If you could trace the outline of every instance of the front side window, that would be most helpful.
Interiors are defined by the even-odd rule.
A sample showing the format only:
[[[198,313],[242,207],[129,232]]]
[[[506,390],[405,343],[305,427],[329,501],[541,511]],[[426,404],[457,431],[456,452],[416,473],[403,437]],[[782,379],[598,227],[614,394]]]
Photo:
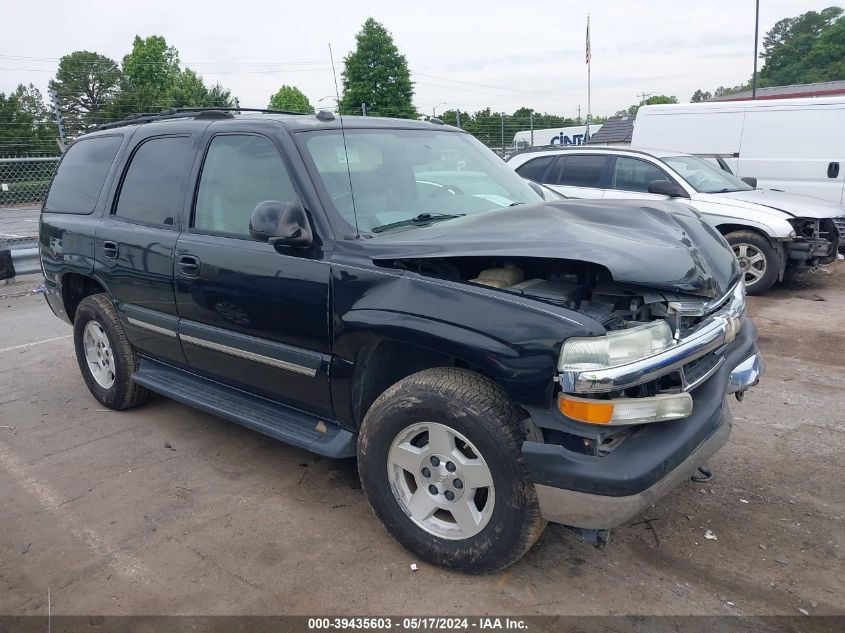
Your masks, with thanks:
[[[197,195],[192,228],[202,232],[218,233],[239,237],[249,238],[249,224],[252,213],[258,204],[265,201],[294,202],[297,198],[290,176],[277,149],[269,139],[260,136],[240,134],[215,136],[210,144],[204,162]]]
[[[649,184],[654,181],[661,180],[668,180],[669,178],[661,169],[650,163],[640,159],[617,156],[613,170],[611,188],[618,190],[647,193]]]
[[[546,156],[537,158],[530,160],[516,169],[516,172],[522,177],[540,183],[544,183],[543,177],[548,167],[551,163],[554,157],[552,156]]]
[[[559,157],[556,164],[552,169],[551,184],[566,186],[597,188],[601,186],[602,180],[608,157],[603,155],[582,155],[572,154]]]
[[[302,132],[303,149],[317,171],[319,183],[337,211],[351,226],[367,232],[420,218],[424,221],[445,221],[457,216],[480,213],[517,204],[543,201],[523,179],[487,148],[468,134],[436,129],[361,129],[345,130],[345,142],[340,130]]]
[[[158,137],[145,141],[134,153],[124,178],[114,212],[115,216],[128,221],[154,226],[173,226],[184,203],[187,180],[191,165],[191,141],[189,137]]]
[[[723,193],[754,190],[753,188],[731,174],[696,156],[671,156],[660,159],[673,169],[691,186],[699,193]]]
[[[89,214],[93,212],[110,169],[123,139],[123,136],[102,136],[79,140],[70,147],[63,158],[50,188],[44,210],[50,212]]]

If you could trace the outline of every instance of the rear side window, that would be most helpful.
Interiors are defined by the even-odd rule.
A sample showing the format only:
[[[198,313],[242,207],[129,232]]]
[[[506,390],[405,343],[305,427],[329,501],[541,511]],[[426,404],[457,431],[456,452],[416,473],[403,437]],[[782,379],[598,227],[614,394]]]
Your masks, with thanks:
[[[659,180],[671,180],[667,174],[649,162],[639,159],[624,157],[617,157],[613,171],[611,189],[638,192],[648,192],[649,183]]]
[[[600,155],[569,155],[558,159],[552,171],[551,184],[570,186],[597,188],[601,186],[603,174],[609,157]]]
[[[515,170],[522,177],[540,183],[544,183],[543,177],[546,170],[553,160],[554,156],[546,156],[530,160]]]
[[[297,199],[291,179],[278,151],[270,140],[260,136],[240,134],[216,136],[211,142],[205,159],[198,189],[193,222],[193,228],[200,232],[220,233],[233,236],[249,238],[249,224],[252,213],[258,204],[265,201],[292,202]]]
[[[110,169],[123,139],[123,136],[103,136],[76,141],[66,152],[50,187],[44,210],[50,212],[81,214],[89,214],[93,212]]]
[[[117,217],[129,221],[154,226],[173,226],[184,203],[188,175],[191,165],[191,141],[189,137],[161,137],[150,139],[141,144],[134,154],[124,177],[114,212]]]

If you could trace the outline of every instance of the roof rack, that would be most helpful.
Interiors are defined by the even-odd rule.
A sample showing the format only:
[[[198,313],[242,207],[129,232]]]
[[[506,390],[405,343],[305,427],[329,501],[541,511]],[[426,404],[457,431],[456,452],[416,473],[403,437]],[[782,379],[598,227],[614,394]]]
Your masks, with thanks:
[[[178,118],[215,119],[235,118],[233,113],[248,112],[294,115],[305,115],[307,113],[267,109],[222,107],[190,107],[186,108],[174,108],[166,109],[156,113],[138,113],[132,114],[118,121],[102,124],[96,127],[95,130],[106,130],[131,125]]]

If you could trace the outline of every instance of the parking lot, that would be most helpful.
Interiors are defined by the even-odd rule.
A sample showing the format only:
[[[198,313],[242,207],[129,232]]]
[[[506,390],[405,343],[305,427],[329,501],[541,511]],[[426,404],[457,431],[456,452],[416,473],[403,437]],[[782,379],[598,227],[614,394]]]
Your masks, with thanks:
[[[504,573],[476,578],[419,564],[388,535],[372,514],[358,486],[354,462],[322,459],[158,396],[142,407],[122,414],[103,409],[87,391],[77,368],[69,327],[51,315],[42,296],[32,292],[39,282],[34,276],[0,288],[0,524],[0,613],[46,614],[49,587],[53,614],[347,614],[351,611],[384,614],[801,614],[845,613],[845,490],[845,394],[845,264],[830,270],[799,276],[764,297],[749,300],[769,370],[763,383],[739,403],[731,401],[736,423],[729,444],[710,462],[716,475],[710,484],[686,483],[640,518],[614,532],[606,550],[595,549],[567,528],[551,525],[526,557]]]

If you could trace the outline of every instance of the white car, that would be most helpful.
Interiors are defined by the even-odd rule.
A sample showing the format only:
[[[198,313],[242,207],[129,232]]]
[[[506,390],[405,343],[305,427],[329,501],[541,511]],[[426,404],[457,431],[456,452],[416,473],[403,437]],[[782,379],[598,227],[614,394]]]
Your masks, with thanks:
[[[640,150],[618,147],[588,147],[579,148],[528,150],[512,155],[507,162],[523,177],[541,183],[568,197],[595,199],[672,199],[692,206],[704,216],[731,244],[745,274],[746,287],[750,294],[758,294],[767,290],[789,270],[799,270],[833,262],[837,257],[840,236],[845,230],[845,207],[813,198],[757,188],[699,157],[670,151]]]

